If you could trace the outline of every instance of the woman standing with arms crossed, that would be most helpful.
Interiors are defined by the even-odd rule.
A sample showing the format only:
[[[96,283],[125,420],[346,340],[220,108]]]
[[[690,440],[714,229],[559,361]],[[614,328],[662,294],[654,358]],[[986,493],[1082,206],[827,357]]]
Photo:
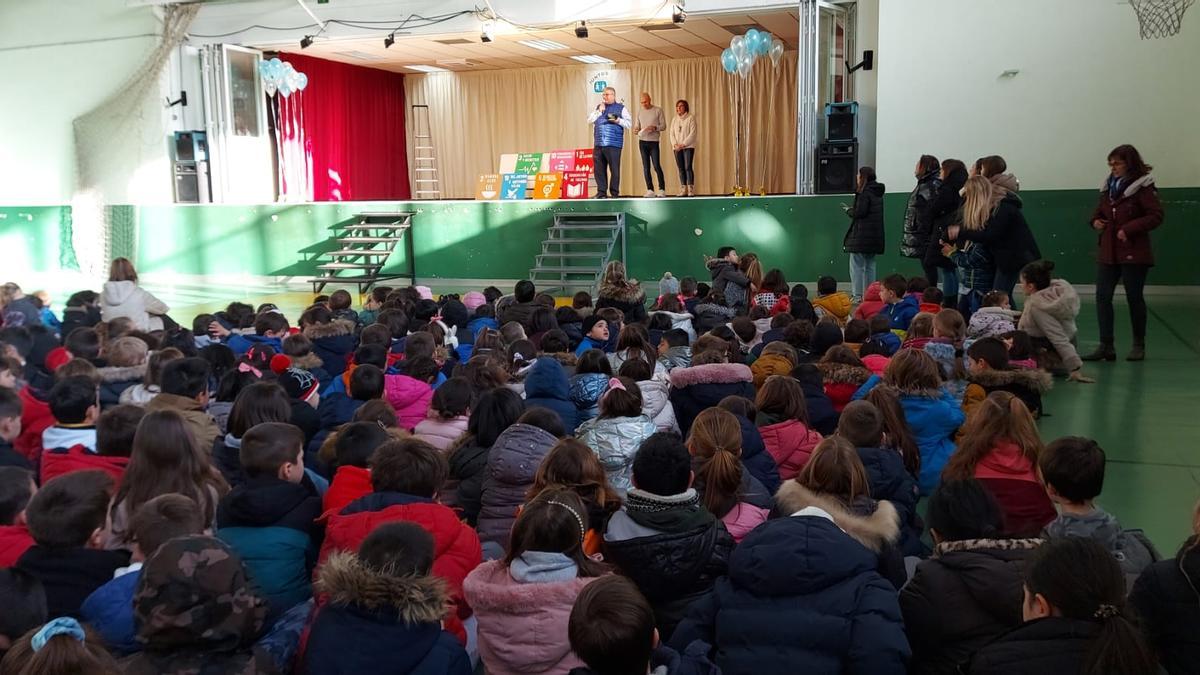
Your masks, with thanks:
[[[874,168],[865,166],[858,169],[856,196],[852,206],[846,209],[846,213],[852,220],[843,240],[844,251],[850,255],[850,271],[853,302],[860,302],[868,285],[876,280],[875,256],[883,254],[885,249],[885,238],[883,206],[884,185],[878,182]]]
[[[1088,361],[1115,360],[1113,295],[1118,281],[1123,283],[1130,311],[1134,344],[1127,356],[1128,361],[1144,361],[1147,312],[1144,296],[1144,288],[1149,269],[1154,265],[1149,232],[1161,224],[1164,216],[1149,165],[1145,164],[1136,148],[1131,145],[1121,145],[1112,150],[1107,157],[1111,173],[1101,186],[1099,203],[1091,218],[1091,226],[1099,233],[1096,296],[1101,345],[1082,359]]]
[[[690,113],[690,107],[688,101],[681,99],[676,104],[677,117],[672,119],[670,126],[670,141],[673,148],[677,166],[680,176],[681,188],[678,196],[695,196],[695,180],[693,167],[697,134],[697,125],[695,119]]]

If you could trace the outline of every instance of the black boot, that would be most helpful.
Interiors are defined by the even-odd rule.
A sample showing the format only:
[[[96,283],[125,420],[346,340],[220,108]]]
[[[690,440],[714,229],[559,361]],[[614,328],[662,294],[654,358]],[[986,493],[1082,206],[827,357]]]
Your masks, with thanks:
[[[1116,353],[1113,344],[1109,343],[1101,343],[1092,352],[1081,357],[1083,361],[1116,361]]]
[[[1144,342],[1140,341],[1133,344],[1130,351],[1125,359],[1132,362],[1145,360],[1145,349]]]

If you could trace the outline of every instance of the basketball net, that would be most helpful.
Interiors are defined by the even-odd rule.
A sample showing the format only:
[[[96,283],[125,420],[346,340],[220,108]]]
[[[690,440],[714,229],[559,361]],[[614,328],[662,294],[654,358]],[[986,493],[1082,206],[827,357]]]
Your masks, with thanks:
[[[1140,26],[1140,34],[1142,39],[1154,39],[1174,36],[1180,32],[1185,11],[1193,4],[1196,0],[1129,0],[1137,15]]]

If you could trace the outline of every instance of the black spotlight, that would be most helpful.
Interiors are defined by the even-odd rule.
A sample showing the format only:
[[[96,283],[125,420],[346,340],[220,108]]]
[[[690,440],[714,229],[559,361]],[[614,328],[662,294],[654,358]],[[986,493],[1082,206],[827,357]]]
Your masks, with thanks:
[[[395,37],[394,33],[385,37],[384,44],[385,48],[390,48],[395,42]]]
[[[575,28],[574,32],[576,37],[580,39],[584,39],[588,38],[589,33],[585,21],[580,21],[579,25]]]
[[[680,5],[673,6],[672,21],[675,24],[683,24],[686,20],[687,14]]]
[[[313,44],[313,36],[309,35],[305,35],[300,42],[300,48],[305,49]]]

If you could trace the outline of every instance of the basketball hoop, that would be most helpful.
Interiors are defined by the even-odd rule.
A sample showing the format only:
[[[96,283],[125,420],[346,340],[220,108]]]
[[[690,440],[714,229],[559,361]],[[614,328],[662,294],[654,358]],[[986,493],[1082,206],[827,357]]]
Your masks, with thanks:
[[[1140,34],[1142,39],[1153,39],[1174,36],[1180,32],[1184,13],[1196,0],[1129,0],[1135,10],[1140,24]]]

